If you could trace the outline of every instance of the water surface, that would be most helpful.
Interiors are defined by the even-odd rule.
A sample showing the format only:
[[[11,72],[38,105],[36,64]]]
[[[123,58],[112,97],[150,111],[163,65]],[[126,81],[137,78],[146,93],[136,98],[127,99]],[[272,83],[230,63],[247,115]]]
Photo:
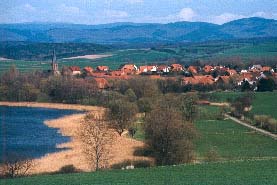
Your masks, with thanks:
[[[71,138],[62,136],[58,131],[58,129],[52,128],[47,127],[44,123],[45,120],[57,119],[58,118],[76,113],[80,113],[80,111],[70,110],[61,110],[55,109],[20,107],[14,107],[0,106],[0,119],[1,123],[0,140],[0,162],[7,159],[15,156],[35,158],[44,156],[45,154],[59,151],[62,149],[57,149],[55,145],[68,142]]]

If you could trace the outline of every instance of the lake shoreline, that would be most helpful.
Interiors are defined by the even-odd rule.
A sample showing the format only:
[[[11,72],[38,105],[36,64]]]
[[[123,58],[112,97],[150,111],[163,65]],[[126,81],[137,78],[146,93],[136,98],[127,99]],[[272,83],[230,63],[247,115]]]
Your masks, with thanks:
[[[100,111],[98,110],[104,111],[105,108],[100,107],[83,105],[73,104],[52,103],[48,103],[32,102],[16,102],[0,101],[0,106],[18,107],[26,107],[43,108],[55,109],[66,110],[70,110],[87,111]]]
[[[81,124],[86,113],[102,114],[106,108],[91,106],[87,106],[70,104],[48,103],[26,102],[0,102],[0,106],[21,107],[47,108],[52,109],[74,110],[85,111],[85,113],[78,113],[51,120],[44,121],[44,124],[51,128],[55,128],[58,129],[61,135],[66,137],[70,137],[70,141],[66,143],[60,144],[55,147],[67,149],[58,152],[46,154],[44,157],[34,159],[34,168],[30,172],[30,174],[34,174],[49,173],[57,172],[61,167],[68,165],[74,165],[78,169],[82,171],[87,172],[91,171],[90,165],[87,161],[85,156],[83,153],[82,144],[78,134]],[[152,160],[146,157],[142,157],[134,156],[134,151],[138,148],[144,147],[146,145],[142,142],[124,136],[120,136],[113,131],[110,132],[113,136],[114,143],[111,147],[111,158],[109,161],[110,165],[116,164],[122,162],[126,160]]]

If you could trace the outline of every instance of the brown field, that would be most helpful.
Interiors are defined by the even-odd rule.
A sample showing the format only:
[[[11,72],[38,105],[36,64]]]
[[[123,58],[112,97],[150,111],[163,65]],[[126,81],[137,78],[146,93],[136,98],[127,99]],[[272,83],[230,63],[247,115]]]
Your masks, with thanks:
[[[0,61],[5,61],[10,60],[12,59],[8,59],[6,58],[0,57]]]
[[[113,56],[111,55],[105,54],[107,55],[101,54],[103,55],[89,55],[79,56],[67,58],[62,58],[67,60],[76,59],[88,59],[92,60],[97,59],[109,57]]]

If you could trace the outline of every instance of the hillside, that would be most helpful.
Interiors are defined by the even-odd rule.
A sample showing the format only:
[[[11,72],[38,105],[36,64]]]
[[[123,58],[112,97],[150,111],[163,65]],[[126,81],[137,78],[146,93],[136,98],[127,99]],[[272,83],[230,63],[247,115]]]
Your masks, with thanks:
[[[41,42],[66,42],[89,43],[111,44],[112,43],[122,44],[143,43],[165,43],[188,42],[196,42],[214,40],[218,40],[242,38],[265,37],[277,37],[277,21],[260,18],[249,18],[233,21],[222,25],[200,22],[180,22],[165,24],[152,24],[122,23],[118,23],[99,25],[83,25],[73,24],[51,23],[36,23],[14,24],[4,24],[0,25],[0,41],[18,41]]]

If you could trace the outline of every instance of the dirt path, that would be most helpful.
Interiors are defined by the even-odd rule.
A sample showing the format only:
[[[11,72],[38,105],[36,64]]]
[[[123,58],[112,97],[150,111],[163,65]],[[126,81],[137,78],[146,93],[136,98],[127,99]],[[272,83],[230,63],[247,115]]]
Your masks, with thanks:
[[[241,121],[238,119],[227,114],[225,114],[225,118],[226,117],[241,125],[242,125],[253,130],[266,136],[268,136],[274,139],[275,140],[277,140],[277,135],[269,132],[262,129],[260,129],[256,127],[250,125],[246,123]]]
[[[231,105],[228,103],[220,103],[210,102],[210,105],[213,106],[226,107],[224,106],[228,107]]]

